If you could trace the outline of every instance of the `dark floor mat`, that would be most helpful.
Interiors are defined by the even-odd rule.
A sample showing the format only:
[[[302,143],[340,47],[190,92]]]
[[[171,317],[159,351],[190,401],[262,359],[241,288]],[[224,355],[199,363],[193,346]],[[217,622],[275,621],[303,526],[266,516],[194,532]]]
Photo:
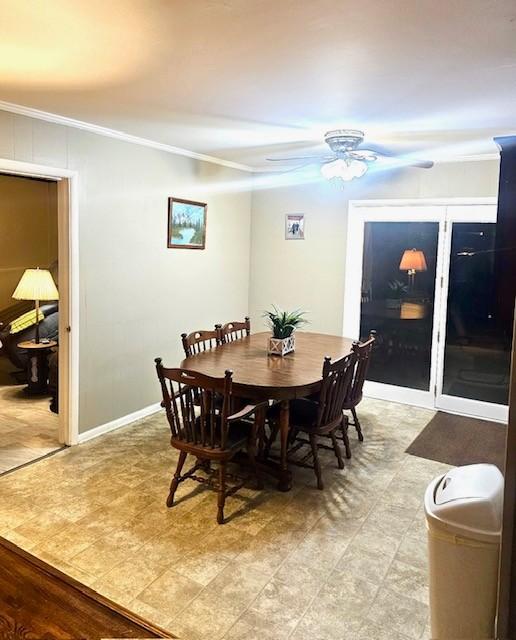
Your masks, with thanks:
[[[489,463],[494,464],[503,472],[504,468],[505,450],[506,426],[497,423],[440,412],[438,412],[406,450],[408,454],[456,466],[479,463]]]

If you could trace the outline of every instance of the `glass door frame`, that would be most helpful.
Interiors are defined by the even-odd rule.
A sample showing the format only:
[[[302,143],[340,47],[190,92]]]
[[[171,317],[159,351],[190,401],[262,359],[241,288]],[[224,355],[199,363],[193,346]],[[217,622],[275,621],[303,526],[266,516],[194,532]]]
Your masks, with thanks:
[[[371,397],[464,415],[480,417],[497,421],[506,421],[508,411],[507,406],[442,395],[443,372],[451,241],[452,222],[496,222],[496,198],[450,198],[448,199],[372,200],[349,201],[348,217],[343,320],[343,336],[355,338],[359,337],[361,313],[361,293],[364,245],[364,231],[366,222],[435,222],[439,224],[431,353],[430,383],[427,391],[369,381],[364,384],[364,394]]]
[[[469,204],[471,205],[459,205],[447,207],[445,230],[445,249],[443,253],[442,278],[440,285],[441,299],[441,312],[439,320],[437,359],[437,377],[435,391],[435,407],[439,410],[506,423],[508,419],[508,407],[509,406],[443,394],[444,363],[446,340],[447,311],[450,267],[453,223],[496,223],[497,209],[495,204],[487,205]]]

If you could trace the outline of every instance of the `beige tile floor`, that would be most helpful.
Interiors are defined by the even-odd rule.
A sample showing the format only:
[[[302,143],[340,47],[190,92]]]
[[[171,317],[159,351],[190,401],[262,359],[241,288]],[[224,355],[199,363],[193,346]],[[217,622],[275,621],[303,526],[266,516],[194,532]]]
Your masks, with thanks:
[[[14,368],[5,358],[0,357],[0,474],[42,457],[63,447],[58,440],[58,416],[49,410],[49,397],[28,396],[23,392],[25,385],[15,385],[7,373]]]
[[[312,471],[294,468],[294,489],[286,494],[275,491],[272,481],[260,492],[250,489],[227,501],[227,525],[215,524],[216,499],[213,493],[192,482],[180,485],[178,504],[169,511],[164,504],[176,455],[168,446],[167,426],[159,414],[0,478],[0,534],[104,594],[186,640],[213,639],[335,640],[340,639],[404,640],[429,638],[428,619],[425,534],[422,495],[429,480],[448,467],[404,454],[404,450],[433,416],[430,411],[367,399],[360,407],[365,436],[363,445],[352,435],[353,457],[342,471],[337,470],[332,452],[324,452],[326,490],[315,490]]]

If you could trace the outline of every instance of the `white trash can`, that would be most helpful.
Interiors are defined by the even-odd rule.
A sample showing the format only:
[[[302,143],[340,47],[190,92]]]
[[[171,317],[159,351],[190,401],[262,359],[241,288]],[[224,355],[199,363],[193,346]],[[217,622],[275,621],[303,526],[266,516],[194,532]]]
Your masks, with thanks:
[[[457,468],[433,480],[425,492],[425,511],[427,520],[429,559],[429,586],[432,640],[485,639],[494,637],[497,591],[498,566],[502,524],[503,476],[495,465],[477,464]]]

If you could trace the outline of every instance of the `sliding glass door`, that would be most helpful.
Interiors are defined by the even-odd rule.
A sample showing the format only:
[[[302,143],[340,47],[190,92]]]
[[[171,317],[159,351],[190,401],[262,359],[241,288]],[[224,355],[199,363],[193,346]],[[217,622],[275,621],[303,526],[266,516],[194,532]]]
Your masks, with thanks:
[[[435,222],[388,222],[370,221],[365,223],[360,318],[360,336],[367,336],[372,329],[379,334],[374,358],[371,362],[368,379],[374,382],[429,392],[430,388],[433,322],[439,224]]]
[[[374,329],[377,333],[377,342],[365,389],[366,393],[376,397],[501,421],[506,418],[510,359],[510,345],[495,320],[495,259],[496,207],[494,203],[463,205],[372,206],[356,204],[350,207],[344,315],[344,335],[364,338]]]
[[[439,373],[436,406],[443,409],[503,420],[508,402],[511,345],[507,337],[511,332],[511,327],[500,327],[496,311],[496,224],[492,222],[471,222],[451,221],[448,240],[449,249],[446,253],[444,281],[444,311],[441,324],[443,340],[439,353]]]

